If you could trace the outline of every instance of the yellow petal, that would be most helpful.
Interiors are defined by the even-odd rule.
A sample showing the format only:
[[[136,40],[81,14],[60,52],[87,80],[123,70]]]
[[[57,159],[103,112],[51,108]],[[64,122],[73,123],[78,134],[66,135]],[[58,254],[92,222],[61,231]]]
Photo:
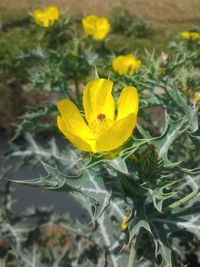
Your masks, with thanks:
[[[200,38],[200,34],[197,32],[192,32],[190,33],[191,39],[195,40]]]
[[[104,152],[113,150],[121,146],[124,142],[128,140],[128,139],[131,135],[134,128],[136,124],[136,114],[131,114],[126,117],[122,119],[117,121],[108,129],[103,133],[97,141],[96,144],[96,151],[99,152]]]
[[[39,9],[36,9],[33,14],[34,18],[36,23],[41,23],[41,19],[42,21],[44,17],[44,11]]]
[[[103,18],[98,18],[98,19],[96,23],[96,29],[93,35],[94,39],[99,40],[100,40],[104,39],[110,30],[110,24],[106,18],[102,17]]]
[[[200,93],[196,93],[193,98],[193,101],[196,102],[200,101]]]
[[[47,17],[43,19],[42,24],[45,28],[46,26],[46,28],[50,26],[50,19],[49,21],[48,17]]]
[[[92,151],[92,149],[90,145],[84,140],[80,137],[74,135],[70,132],[69,132],[67,128],[64,120],[59,116],[57,116],[57,124],[59,129],[70,142],[78,148],[83,151]]]
[[[127,68],[125,64],[124,66],[124,61],[122,56],[119,56],[115,58],[112,60],[112,66],[113,70],[121,75],[126,74],[127,70]]]
[[[110,29],[110,24],[106,18],[102,17],[100,18],[94,15],[90,15],[92,16],[88,16],[82,19],[82,23],[84,31],[89,35],[90,35],[96,40],[102,40],[108,33]]]
[[[138,110],[138,101],[139,103],[137,89],[134,87],[128,86],[123,89],[120,95],[118,102],[118,109],[117,120],[119,120],[126,117],[128,115],[132,113],[137,114]]]
[[[33,13],[34,18],[37,19],[41,17],[42,15],[43,17],[44,11],[40,9],[36,9]]]
[[[180,33],[181,37],[186,38],[184,39],[189,39],[190,37],[190,33],[187,31],[182,32]]]
[[[33,15],[35,19],[35,22],[45,27],[49,27],[49,19],[46,11],[45,11],[41,9],[38,9],[34,11]]]
[[[96,27],[94,26],[96,26],[96,22],[98,18],[94,15],[90,15],[92,16],[88,16],[82,19],[82,22],[83,28],[86,34],[93,35]]]
[[[52,24],[57,20],[58,20],[59,16],[59,12],[57,6],[48,6],[50,7],[46,8],[46,12],[48,16],[48,17]]]
[[[114,71],[118,73],[119,75],[123,75],[127,74],[132,75],[140,68],[141,62],[141,61],[136,58],[131,54],[127,54],[129,55],[122,55],[117,57],[113,59],[112,63],[112,67]]]
[[[100,114],[104,114],[108,119],[113,120],[114,120],[114,115],[115,105],[114,100],[112,94],[111,95],[113,85],[112,81],[104,79],[98,79],[92,81],[88,83],[84,89],[83,94],[83,104],[85,112],[86,118],[89,124],[91,124],[96,120],[98,115]]]
[[[88,126],[84,120],[75,104],[74,104],[68,99],[64,99],[66,100],[59,101],[57,104],[57,106],[59,110],[69,132],[73,135],[79,136],[80,137],[84,139],[94,139],[94,135],[90,131]]]

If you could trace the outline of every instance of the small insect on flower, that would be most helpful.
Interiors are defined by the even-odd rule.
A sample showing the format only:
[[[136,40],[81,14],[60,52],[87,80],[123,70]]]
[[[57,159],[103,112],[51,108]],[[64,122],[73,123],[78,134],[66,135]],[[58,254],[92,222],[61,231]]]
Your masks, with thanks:
[[[85,87],[83,91],[83,105],[85,113],[85,118],[83,118],[77,107],[68,98],[56,103],[61,115],[57,117],[57,123],[60,130],[69,141],[81,150],[93,152],[104,152],[111,151],[121,146],[129,139],[136,124],[138,108],[138,98],[137,89],[131,86],[125,87],[120,94],[117,104],[117,116],[115,110],[115,102],[112,94],[113,82],[106,79],[97,79],[89,82]]]
[[[181,32],[180,34],[183,39],[189,40],[193,40],[200,39],[200,33],[199,32],[191,31],[183,31],[185,32]]]
[[[123,231],[125,231],[126,230],[128,226],[127,221],[128,223],[128,216],[124,216],[123,221],[121,225],[122,232]]]
[[[99,41],[105,38],[109,31],[110,31],[110,26],[111,28],[109,21],[104,17],[98,17],[94,15],[90,15],[82,19],[82,23],[83,27],[85,33],[91,36],[94,40]]]
[[[59,11],[57,7],[58,6],[49,6],[49,7],[42,9],[36,9],[33,14],[33,16],[35,20],[36,23],[39,24],[44,27],[47,28],[55,23],[59,18]]]
[[[114,71],[118,73],[119,75],[123,75],[127,74],[132,75],[136,72],[137,72],[141,65],[141,61],[136,58],[131,54],[127,54],[129,55],[122,55],[117,57],[113,59],[112,63],[112,67]]]

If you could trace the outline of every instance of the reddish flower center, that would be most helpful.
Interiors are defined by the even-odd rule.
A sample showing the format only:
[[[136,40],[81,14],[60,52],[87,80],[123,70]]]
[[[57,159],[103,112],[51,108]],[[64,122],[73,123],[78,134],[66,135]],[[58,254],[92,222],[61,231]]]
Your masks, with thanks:
[[[101,113],[97,115],[97,119],[100,120],[104,120],[106,118],[105,114],[101,114]]]

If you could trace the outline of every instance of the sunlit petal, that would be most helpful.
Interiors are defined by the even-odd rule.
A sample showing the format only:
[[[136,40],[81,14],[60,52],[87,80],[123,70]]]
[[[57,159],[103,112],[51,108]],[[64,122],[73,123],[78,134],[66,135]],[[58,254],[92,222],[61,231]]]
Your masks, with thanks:
[[[93,139],[94,137],[85,121],[84,120],[75,104],[73,104],[70,100],[66,99],[65,100],[59,101],[57,104],[57,106],[66,125],[68,130],[72,133],[71,134],[82,137],[84,139]]]
[[[128,86],[130,87],[125,87],[122,91],[119,98],[117,108],[118,109],[117,120],[119,120],[123,118],[132,113],[137,114],[138,110],[138,96],[137,89],[134,87]]]
[[[115,105],[114,100],[112,94],[111,95],[113,85],[112,81],[104,79],[98,79],[92,81],[88,83],[84,89],[83,96],[83,104],[86,118],[89,124],[92,124],[99,114],[103,114],[109,119],[113,120],[114,118],[114,111]]]
[[[136,114],[131,114],[126,117],[120,120],[119,120],[103,133],[97,141],[96,146],[96,150],[100,152],[104,152],[113,150],[121,146],[132,134],[133,129],[135,128],[136,122]]]
[[[90,15],[82,19],[82,23],[84,31],[86,34],[91,35],[92,38],[98,41],[99,41],[105,38],[108,33],[110,29],[110,24],[108,20],[104,17],[98,17],[94,15]]]
[[[131,54],[126,54],[128,55],[122,55],[117,57],[112,60],[112,66],[113,70],[119,74],[120,75],[126,75],[124,74],[133,75],[139,69],[141,65],[141,61],[136,58]]]
[[[96,29],[94,33],[93,34],[94,39],[99,40],[100,40],[104,39],[106,35],[107,35],[110,30],[110,24],[106,18],[102,17],[103,18],[98,18],[98,19],[96,23]]]
[[[67,128],[64,120],[59,116],[57,116],[57,124],[59,129],[68,140],[74,145],[78,148],[83,151],[92,151],[92,149],[90,145],[84,140],[80,137],[72,134]]]
[[[82,23],[84,30],[86,34],[93,35],[95,31],[96,27],[95,29],[96,22],[98,18],[94,15],[90,15],[92,16],[88,16],[82,19]]]

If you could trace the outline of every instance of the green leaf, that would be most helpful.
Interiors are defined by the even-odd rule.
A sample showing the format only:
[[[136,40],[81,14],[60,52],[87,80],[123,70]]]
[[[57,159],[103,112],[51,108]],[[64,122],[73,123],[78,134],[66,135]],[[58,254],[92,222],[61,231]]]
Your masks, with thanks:
[[[52,104],[46,104],[42,106],[34,107],[30,108],[20,119],[20,121],[17,125],[16,133],[12,139],[13,140],[14,140],[22,134],[27,133],[25,132],[37,133],[41,131],[53,129],[55,127],[48,123],[41,123],[38,121],[45,117],[49,114],[53,114],[56,113],[56,106]]]
[[[34,166],[42,161],[46,162],[50,164],[60,164],[67,169],[71,169],[77,165],[77,159],[78,157],[72,150],[64,148],[62,150],[58,148],[56,141],[54,138],[49,139],[45,144],[36,141],[33,135],[27,132],[25,135],[26,142],[24,146],[24,147],[19,146],[15,145],[12,145],[10,151],[8,151],[5,155],[8,160],[15,158],[20,159],[19,161],[19,165],[29,165]]]
[[[200,128],[195,132],[189,133],[189,135],[192,141],[197,148],[198,149],[200,149]]]
[[[148,221],[142,219],[136,216],[134,216],[132,221],[131,222],[129,234],[130,234],[129,240],[129,244],[130,243],[132,239],[137,238],[138,235],[141,229],[142,228],[146,229],[148,232],[152,232],[151,231]]]
[[[161,255],[166,264],[162,264],[164,265],[162,266],[173,267],[172,262],[172,250],[171,246],[169,242],[169,237],[172,232],[166,226],[164,221],[161,223],[155,219],[149,222],[149,223],[151,230],[152,235],[154,239],[155,247],[155,252],[156,256]]]
[[[128,169],[126,163],[124,159],[120,157],[117,158],[113,160],[107,160],[106,163],[107,164],[117,171],[122,172],[120,173],[128,174]]]
[[[165,117],[166,120],[165,125],[165,129],[161,136],[154,138],[150,140],[150,143],[155,145],[159,154],[160,157],[162,157],[164,164],[165,167],[167,168],[171,168],[179,164],[180,162],[173,163],[169,161],[168,156],[168,152],[171,146],[177,138],[187,130],[187,126],[183,127],[185,122],[184,119],[180,119],[176,121],[172,120],[168,115],[166,112]]]
[[[163,206],[163,202],[168,199],[173,198],[176,194],[176,192],[163,192],[166,190],[168,191],[170,187],[176,183],[178,182],[176,181],[166,181],[161,184],[157,185],[156,189],[152,191],[149,190],[151,194],[152,194],[154,207],[160,212],[162,212]]]
[[[114,229],[114,225],[108,215],[107,215],[105,211],[97,220],[98,224],[98,229],[97,229],[104,243],[104,247],[106,250],[108,257],[108,259],[109,267],[116,267],[127,266],[128,258],[128,257],[125,253],[119,254],[119,250],[120,244],[118,240],[119,238],[120,240],[120,235],[123,233],[120,233],[121,229],[120,227],[117,232],[116,229]],[[118,234],[118,236],[114,235],[116,231]]]
[[[186,102],[182,95],[181,94],[178,90],[174,90],[172,89],[168,91],[176,103],[184,112],[188,122],[190,126],[190,130],[192,133],[198,130],[198,114],[195,108],[191,108]]]
[[[179,181],[177,193],[176,200],[168,206],[168,208],[173,209],[175,209],[181,206],[183,206],[186,208],[193,206],[196,203],[200,204],[199,203],[198,194],[200,191],[200,169],[195,169],[197,170],[184,170],[182,174],[182,176],[183,178]]]
[[[146,131],[140,126],[138,126],[138,130],[144,139],[133,139],[135,140],[137,145],[132,147],[131,146],[130,152],[132,148],[132,154],[140,145],[141,145],[146,143],[155,145],[156,146],[156,150],[161,158],[162,158],[164,165],[165,168],[172,168],[178,165],[181,162],[170,162],[168,158],[168,153],[175,140],[183,134],[188,128],[188,127],[185,123],[185,119],[172,120],[166,112],[165,115],[165,128],[162,134],[158,137],[153,137]]]
[[[30,180],[11,180],[14,182],[22,184],[27,185],[45,188],[51,190],[53,190],[74,193],[79,193],[89,197],[91,202],[95,209],[92,220],[96,220],[103,212],[104,210],[109,204],[112,192],[106,188],[103,175],[92,170],[86,170],[82,172],[79,176],[69,176],[62,173],[56,168],[51,167],[47,164],[43,163],[43,165],[48,174],[46,176],[42,176],[38,178]],[[83,200],[81,197],[81,201]]]
[[[147,140],[152,138],[149,132],[143,129],[141,126],[137,125],[137,128],[139,132],[144,139],[148,139]]]
[[[177,212],[177,211],[173,213],[157,214],[153,218],[149,218],[149,223],[156,247],[156,255],[161,254],[167,265],[166,266],[172,267],[172,258],[171,260],[172,246],[169,241],[170,235],[181,230],[182,229],[192,233],[196,236],[199,241],[200,236],[199,232],[200,228],[199,226],[200,222],[200,216],[199,214],[200,210],[200,206],[195,208],[190,208],[186,210],[182,208]]]

